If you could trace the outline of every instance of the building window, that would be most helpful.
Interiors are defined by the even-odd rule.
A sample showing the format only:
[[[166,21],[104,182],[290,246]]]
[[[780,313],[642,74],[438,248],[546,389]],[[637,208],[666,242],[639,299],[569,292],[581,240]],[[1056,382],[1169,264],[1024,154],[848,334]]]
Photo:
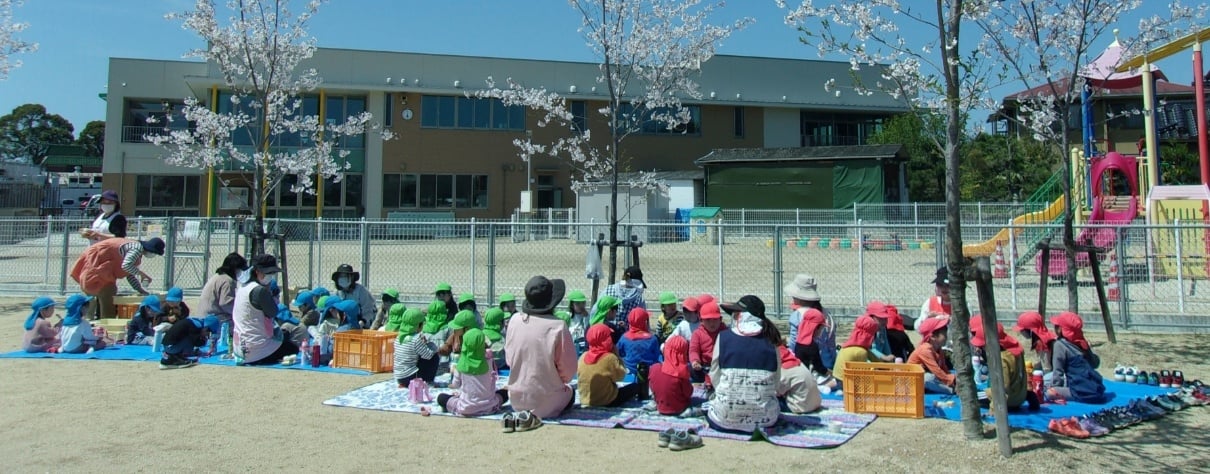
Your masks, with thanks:
[[[195,208],[199,206],[200,186],[200,176],[163,176],[141,175],[136,178],[135,209],[129,210],[132,214],[142,209],[159,208]]]
[[[126,101],[122,127],[122,142],[127,143],[147,143],[146,136],[151,135],[165,134],[165,131],[192,129],[195,125],[185,119],[183,112],[185,105],[182,100],[165,100],[151,99],[145,100],[131,99]]]
[[[506,106],[500,99],[485,99],[464,97],[423,95],[421,101],[421,126],[427,128],[486,129],[519,131],[525,129],[525,108],[521,106]]]
[[[734,107],[734,136],[737,138],[743,138],[745,135],[745,108],[742,106]]]
[[[389,128],[393,126],[393,116],[394,94],[389,92],[385,94],[384,103],[383,123],[385,127]]]
[[[325,181],[324,188],[324,207],[357,207],[362,206],[363,178],[362,174],[345,174],[340,182],[335,182],[335,178],[330,178]],[[317,195],[318,189],[312,189],[312,193],[292,191],[299,178],[295,175],[286,175],[273,193],[268,196],[268,208],[314,208],[317,204]]]
[[[338,96],[328,95],[326,98],[325,123],[332,125],[345,122],[349,117],[366,112],[366,100],[364,96]],[[270,137],[273,147],[307,147],[313,145],[310,137],[301,132],[283,132]],[[226,114],[236,112],[241,112],[254,116],[259,112],[246,98],[237,106],[231,102],[231,92],[220,92],[218,105],[219,113]],[[232,137],[234,144],[238,146],[251,146],[260,138],[260,126],[248,126],[235,131]],[[300,116],[319,116],[319,96],[311,94],[295,99],[301,101],[301,106],[295,112]],[[365,133],[352,136],[343,137],[336,145],[342,148],[362,149],[365,145]]]
[[[642,123],[635,127],[636,133],[648,135],[699,135],[701,128],[700,107],[695,105],[685,105],[684,108],[690,112],[690,122],[669,127],[667,122],[654,119],[655,116],[675,113],[671,108],[658,108],[643,111],[643,116],[635,116],[631,104],[622,104],[619,111],[618,118],[619,126],[629,128],[629,124],[640,121]]]
[[[586,102],[581,100],[576,100],[570,102],[570,110],[573,117],[573,124],[578,132],[583,132],[587,130],[587,111]]]
[[[884,117],[852,114],[823,114],[801,111],[800,118],[801,146],[839,146],[862,145],[866,144],[869,137],[881,129]]]
[[[383,205],[387,208],[456,209],[482,209],[488,206],[488,175],[452,174],[384,174]]]

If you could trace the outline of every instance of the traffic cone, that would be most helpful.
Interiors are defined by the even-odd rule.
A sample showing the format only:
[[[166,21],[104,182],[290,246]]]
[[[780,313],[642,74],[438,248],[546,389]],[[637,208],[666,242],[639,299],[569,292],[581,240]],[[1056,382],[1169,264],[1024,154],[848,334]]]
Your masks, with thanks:
[[[1120,297],[1120,291],[1118,279],[1118,261],[1116,251],[1111,250],[1109,254],[1110,265],[1107,286],[1107,299],[1110,301],[1119,301]]]
[[[1002,246],[1000,241],[997,241],[995,249],[994,272],[993,277],[999,279],[1006,278],[1008,277],[1008,273]]]

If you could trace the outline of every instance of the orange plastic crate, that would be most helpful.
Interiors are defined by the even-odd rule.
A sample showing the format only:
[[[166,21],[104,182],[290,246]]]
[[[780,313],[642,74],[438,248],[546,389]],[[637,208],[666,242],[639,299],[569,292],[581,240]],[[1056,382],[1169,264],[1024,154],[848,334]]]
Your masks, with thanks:
[[[334,340],[333,367],[348,368],[365,370],[372,373],[389,372],[393,370],[394,348],[394,342],[399,333],[368,330],[352,330],[335,333]]]
[[[116,319],[132,319],[138,308],[140,304],[115,304],[116,310]]]
[[[856,413],[869,413],[888,417],[911,418],[924,418],[924,369],[916,364],[905,364],[846,362],[844,367],[843,390],[846,411]]]

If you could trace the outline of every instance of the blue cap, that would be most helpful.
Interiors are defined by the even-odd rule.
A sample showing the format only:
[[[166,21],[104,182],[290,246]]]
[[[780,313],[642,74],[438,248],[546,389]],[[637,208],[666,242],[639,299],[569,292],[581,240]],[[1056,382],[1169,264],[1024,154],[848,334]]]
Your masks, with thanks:
[[[208,329],[213,333],[219,333],[221,329],[221,324],[218,318],[214,315],[207,315],[203,320],[204,326]]]
[[[160,301],[159,297],[152,295],[147,295],[142,301],[140,308],[146,307],[157,313],[161,312],[161,308]]]
[[[330,294],[329,290],[324,287],[320,286],[311,290],[310,292],[316,300],[324,296],[329,296]]]
[[[183,290],[178,287],[171,287],[167,292],[165,297],[165,301],[169,302],[180,303],[183,299]]]
[[[295,307],[301,308],[304,306],[315,306],[315,302],[314,297],[311,292],[305,291],[299,293],[295,298],[293,303]]]
[[[65,305],[67,310],[63,323],[64,326],[75,326],[79,325],[82,319],[82,314],[84,307],[94,298],[81,294],[74,294],[68,298]]]
[[[361,310],[359,304],[353,300],[341,300],[333,307],[347,316],[353,318],[359,318]]]
[[[51,298],[44,296],[35,299],[31,304],[32,311],[25,322],[24,327],[27,330],[32,330],[41,311],[48,307],[52,307],[56,304]]]

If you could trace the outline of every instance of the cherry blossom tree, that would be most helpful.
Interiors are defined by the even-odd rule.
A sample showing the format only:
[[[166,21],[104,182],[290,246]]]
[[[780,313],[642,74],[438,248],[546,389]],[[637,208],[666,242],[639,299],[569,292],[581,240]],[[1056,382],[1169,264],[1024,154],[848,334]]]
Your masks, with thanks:
[[[302,113],[303,94],[316,89],[322,83],[318,70],[301,67],[316,51],[315,41],[307,32],[307,24],[324,1],[309,0],[296,15],[290,10],[291,0],[227,0],[228,19],[220,18],[214,0],[197,0],[194,11],[166,15],[168,19],[181,21],[183,28],[197,33],[208,46],[187,52],[186,57],[201,58],[215,65],[221,74],[231,104],[209,104],[195,97],[186,98],[181,114],[188,123],[185,127],[168,124],[162,132],[149,134],[146,139],[166,149],[165,160],[171,164],[208,170],[239,169],[252,189],[254,224],[252,235],[255,253],[263,252],[265,206],[269,198],[287,175],[298,177],[289,191],[314,193],[317,183],[329,178],[341,179],[348,165],[343,159],[351,152],[338,146],[342,138],[379,130],[385,140],[393,138],[389,131],[372,122],[372,113],[366,112],[348,117],[342,122],[326,121],[320,117]]]
[[[674,132],[685,131],[693,116],[683,102],[703,99],[695,77],[703,63],[711,58],[720,42],[753,21],[747,17],[724,25],[711,24],[710,18],[725,2],[703,4],[701,0],[569,0],[570,5],[580,13],[582,20],[581,32],[596,57],[600,70],[595,89],[603,95],[604,104],[595,111],[608,123],[609,136],[604,140],[595,139],[573,114],[568,99],[557,92],[516,82],[509,78],[502,86],[489,76],[486,89],[474,93],[476,97],[501,99],[506,105],[526,107],[540,112],[539,127],[554,127],[562,131],[552,143],[538,143],[528,136],[514,140],[523,161],[541,154],[563,158],[578,176],[573,187],[580,188],[590,182],[608,182],[611,192],[609,223],[609,281],[615,281],[617,267],[619,174],[626,162],[624,143],[627,137],[655,126]],[[627,183],[633,188],[652,190],[661,187],[648,172]]]
[[[23,53],[31,53],[37,50],[38,44],[22,40],[17,36],[28,27],[27,23],[14,21],[13,9],[22,5],[22,0],[0,0],[0,80],[5,80],[11,70],[21,66],[21,60],[10,59],[10,56]]]
[[[1023,89],[1041,92],[1017,98],[1019,113],[1010,119],[1031,131],[1036,140],[1050,144],[1063,166],[1065,208],[1062,237],[1065,249],[1068,310],[1078,311],[1074,217],[1073,181],[1085,178],[1071,176],[1071,148],[1069,126],[1075,119],[1073,108],[1081,103],[1081,96],[1087,84],[1084,77],[1103,73],[1088,70],[1089,64],[1098,52],[1094,50],[1119,23],[1122,17],[1142,6],[1142,0],[1080,0],[1064,2],[1039,2],[1031,0],[1012,0],[1002,2],[987,15],[976,20],[983,35],[982,49],[987,56],[999,58],[1007,68],[1005,76],[1009,82],[1019,84]],[[1138,34],[1124,40],[1122,61],[1156,46],[1191,32],[1205,16],[1207,6],[1189,7],[1178,0],[1168,5],[1167,15],[1155,15],[1141,19],[1138,24]]]
[[[804,0],[794,6],[778,0],[779,6],[787,9],[786,23],[800,30],[804,43],[818,50],[821,57],[846,56],[855,72],[866,67],[882,68],[881,80],[873,84],[861,83],[857,74],[853,74],[854,85],[849,93],[866,95],[885,93],[901,101],[925,123],[939,123],[943,130],[929,135],[945,160],[945,193],[946,223],[944,249],[950,277],[952,313],[949,332],[953,350],[953,361],[958,375],[956,390],[961,401],[964,432],[969,439],[981,439],[983,435],[971,360],[969,321],[970,317],[966,296],[965,263],[962,247],[960,209],[960,146],[964,132],[965,116],[970,110],[989,109],[994,103],[987,93],[1002,75],[1003,68],[969,42],[971,35],[963,30],[989,14],[996,0],[846,0],[822,2]],[[928,33],[924,37],[909,37],[901,29],[908,24]],[[839,94],[847,92],[837,88],[835,78],[821,78],[822,86]],[[945,120],[924,120],[933,113],[941,114]]]

